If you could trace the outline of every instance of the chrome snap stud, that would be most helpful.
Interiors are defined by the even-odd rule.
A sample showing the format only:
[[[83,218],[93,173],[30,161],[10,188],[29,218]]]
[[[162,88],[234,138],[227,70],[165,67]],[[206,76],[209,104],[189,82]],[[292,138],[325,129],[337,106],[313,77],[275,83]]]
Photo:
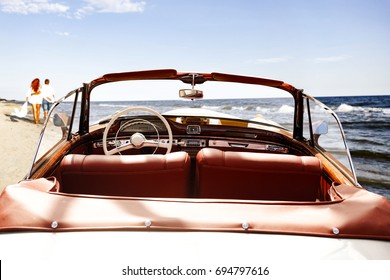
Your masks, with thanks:
[[[150,227],[152,224],[153,223],[149,220],[146,220],[144,223],[144,224],[146,227]]]
[[[245,231],[246,230],[249,228],[249,223],[245,222],[243,224],[242,222],[242,227]]]
[[[58,222],[57,221],[53,221],[51,224],[51,228],[56,229],[58,226]]]

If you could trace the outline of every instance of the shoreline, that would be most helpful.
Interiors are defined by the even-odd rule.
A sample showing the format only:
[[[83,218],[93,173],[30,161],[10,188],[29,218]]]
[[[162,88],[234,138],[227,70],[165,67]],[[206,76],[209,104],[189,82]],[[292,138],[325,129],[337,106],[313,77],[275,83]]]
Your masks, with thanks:
[[[41,123],[37,125],[33,123],[32,119],[28,117],[22,118],[10,117],[16,107],[18,110],[25,101],[10,100],[0,99],[0,142],[2,146],[1,152],[0,171],[0,192],[8,185],[14,184],[22,180],[27,173],[31,165],[40,133],[43,127],[42,123],[43,119],[41,117]],[[29,106],[28,110],[31,111],[31,107]]]

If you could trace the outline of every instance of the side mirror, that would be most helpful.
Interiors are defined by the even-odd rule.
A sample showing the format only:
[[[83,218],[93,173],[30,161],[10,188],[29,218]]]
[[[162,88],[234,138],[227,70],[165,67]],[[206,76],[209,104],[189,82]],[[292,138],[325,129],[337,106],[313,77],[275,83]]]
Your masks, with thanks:
[[[326,121],[322,120],[323,121],[317,121],[312,124],[313,128],[313,132],[315,143],[317,143],[320,136],[328,133],[328,124]]]
[[[202,90],[190,89],[180,89],[179,92],[179,97],[187,99],[192,99],[190,100],[197,99],[202,99],[203,97],[203,92]]]
[[[53,117],[53,122],[54,126],[59,127],[60,127],[62,131],[62,135],[64,138],[68,134],[70,122],[70,117],[65,113],[55,113]]]
[[[65,113],[55,113],[53,117],[53,124],[58,127],[65,127],[69,126],[70,120],[69,116]]]

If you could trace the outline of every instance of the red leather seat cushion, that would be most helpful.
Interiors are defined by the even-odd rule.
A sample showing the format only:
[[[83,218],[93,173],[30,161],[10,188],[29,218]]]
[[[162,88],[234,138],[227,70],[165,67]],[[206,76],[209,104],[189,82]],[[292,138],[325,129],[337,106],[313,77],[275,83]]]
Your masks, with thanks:
[[[279,154],[268,154],[245,152],[233,152],[225,151],[209,148],[204,148],[197,154],[197,188],[198,196],[202,198],[256,199],[265,200],[308,201],[315,201],[320,184],[321,170],[321,163],[316,157],[306,156],[299,156]]]
[[[188,192],[190,165],[190,158],[188,154],[184,152],[176,152],[165,155],[115,155],[111,156],[99,155],[86,155],[72,154],[65,156],[60,165],[59,172],[60,191],[68,193],[125,196],[148,197],[188,197]]]

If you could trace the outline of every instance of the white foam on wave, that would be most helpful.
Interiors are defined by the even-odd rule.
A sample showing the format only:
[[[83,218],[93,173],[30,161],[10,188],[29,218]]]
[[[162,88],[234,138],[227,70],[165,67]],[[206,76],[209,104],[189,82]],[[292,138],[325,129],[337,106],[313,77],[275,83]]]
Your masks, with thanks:
[[[256,111],[260,112],[265,113],[269,112],[271,110],[268,108],[266,108],[258,106],[256,107]]]
[[[100,104],[97,106],[104,107],[112,107],[116,108],[117,107],[124,108],[129,107],[128,105],[118,104],[110,104],[102,103],[104,104]]]
[[[294,107],[287,105],[282,105],[278,110],[279,113],[293,113],[294,111]]]
[[[336,110],[338,112],[350,112],[354,111],[354,107],[350,105],[346,104],[342,103],[344,104],[339,105]]]
[[[384,108],[383,111],[384,114],[389,115],[390,115],[390,108]]]
[[[246,111],[251,110],[252,107],[248,106],[233,106],[232,108],[233,110]]]
[[[284,114],[287,113],[289,114],[294,112],[294,107],[287,105],[283,105],[279,107],[262,107],[258,106],[256,107],[256,111],[266,114],[267,113],[280,113]]]
[[[346,113],[351,112],[362,112],[366,115],[382,113],[386,115],[390,114],[390,108],[383,108],[367,107],[363,107],[357,106],[357,107],[346,104],[342,104],[338,106],[336,110],[338,112]]]
[[[200,107],[203,109],[216,110],[220,108],[219,106],[212,106],[204,105]]]
[[[200,107],[204,109],[217,110],[228,110],[245,111],[249,111],[254,110],[254,107],[252,106],[238,106],[226,105],[216,106],[204,105]]]

